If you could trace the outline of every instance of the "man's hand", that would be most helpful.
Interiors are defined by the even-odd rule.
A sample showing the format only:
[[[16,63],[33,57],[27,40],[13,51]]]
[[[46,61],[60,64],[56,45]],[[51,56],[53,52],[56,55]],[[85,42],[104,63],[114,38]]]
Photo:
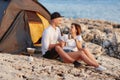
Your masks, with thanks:
[[[65,46],[65,42],[63,41],[58,42],[60,43],[54,44],[50,44],[49,46],[49,50],[50,50],[56,46],[59,46],[63,48]]]
[[[61,47],[63,48],[65,46],[65,42],[63,41],[61,41],[59,42]]]

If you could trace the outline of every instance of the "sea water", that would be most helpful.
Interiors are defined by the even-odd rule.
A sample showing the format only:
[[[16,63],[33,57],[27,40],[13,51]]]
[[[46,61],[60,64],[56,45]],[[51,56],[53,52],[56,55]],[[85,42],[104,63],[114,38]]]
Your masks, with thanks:
[[[70,18],[82,18],[97,19],[110,21],[120,23],[120,0],[39,0],[39,2],[45,6],[50,12],[51,13],[55,12],[55,11],[59,12],[64,16]]]

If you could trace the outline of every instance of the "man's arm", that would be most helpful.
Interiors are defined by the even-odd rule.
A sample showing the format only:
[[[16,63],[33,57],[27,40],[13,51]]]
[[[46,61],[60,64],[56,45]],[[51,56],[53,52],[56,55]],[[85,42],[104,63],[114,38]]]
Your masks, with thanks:
[[[65,42],[63,41],[59,41],[59,43],[54,44],[50,44],[48,49],[50,50],[51,49],[55,47],[56,46],[64,47],[65,46]]]
[[[56,44],[50,44],[48,48],[50,50],[56,46],[61,44],[58,43]]]

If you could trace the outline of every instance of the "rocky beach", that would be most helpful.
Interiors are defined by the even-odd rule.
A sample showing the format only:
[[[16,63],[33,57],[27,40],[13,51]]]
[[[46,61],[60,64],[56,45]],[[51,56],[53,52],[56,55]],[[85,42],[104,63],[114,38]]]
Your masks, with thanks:
[[[74,22],[78,23],[81,25],[82,31],[82,37],[84,41],[85,45],[96,58],[98,62],[107,68],[107,70],[102,72],[97,71],[92,67],[85,64],[84,62],[80,61],[82,64],[82,66],[78,68],[74,68],[73,64],[69,64],[61,62],[57,60],[51,60],[41,57],[41,53],[32,55],[34,61],[30,61],[28,60],[29,56],[19,54],[1,53],[0,54],[0,80],[120,80],[120,24],[106,21],[101,20],[83,19],[79,18],[79,19],[68,18],[64,18],[63,24],[60,26],[66,27],[70,27],[71,23]]]

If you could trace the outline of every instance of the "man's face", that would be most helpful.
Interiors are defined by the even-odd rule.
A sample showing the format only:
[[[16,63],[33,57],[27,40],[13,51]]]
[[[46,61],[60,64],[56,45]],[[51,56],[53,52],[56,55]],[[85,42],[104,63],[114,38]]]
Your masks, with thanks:
[[[63,18],[61,17],[59,18],[54,19],[55,26],[60,26],[60,25],[62,22]]]

